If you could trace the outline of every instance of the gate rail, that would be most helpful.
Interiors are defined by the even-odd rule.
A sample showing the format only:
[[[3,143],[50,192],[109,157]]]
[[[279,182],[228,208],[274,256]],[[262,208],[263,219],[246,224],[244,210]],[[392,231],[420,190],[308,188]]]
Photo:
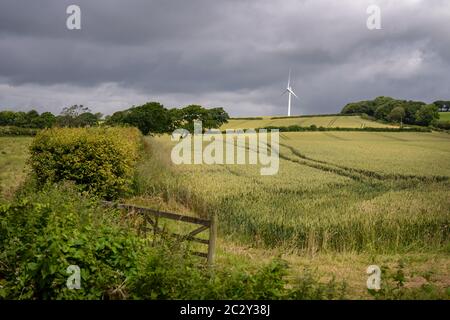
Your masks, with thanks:
[[[195,217],[160,211],[148,208],[125,204],[119,204],[107,201],[103,201],[103,205],[136,212],[143,214],[145,219],[152,227],[155,233],[167,233],[181,241],[193,241],[199,243],[208,245],[208,253],[192,251],[193,254],[207,259],[208,266],[213,266],[214,262],[215,250],[217,231],[217,220],[216,215],[212,215],[210,220]],[[196,224],[201,226],[187,234],[183,235],[165,231],[158,227],[158,218],[164,218],[187,223]],[[209,238],[208,240],[195,237],[200,233],[209,229]],[[150,215],[155,218],[151,220]]]

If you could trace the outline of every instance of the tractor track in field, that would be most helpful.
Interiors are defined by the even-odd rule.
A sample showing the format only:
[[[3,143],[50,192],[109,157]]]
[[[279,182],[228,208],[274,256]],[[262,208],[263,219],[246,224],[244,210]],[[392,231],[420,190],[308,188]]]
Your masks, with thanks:
[[[324,131],[323,134],[334,139],[340,140],[343,141],[352,141],[349,139],[347,139],[336,135],[330,132],[328,132]]]
[[[444,176],[421,176],[415,175],[393,174],[383,174],[368,170],[352,168],[327,162],[325,161],[313,159],[302,154],[296,149],[288,145],[280,143],[280,145],[290,150],[298,159],[293,159],[280,153],[280,157],[286,160],[304,165],[324,171],[333,173],[359,181],[363,181],[369,179],[374,179],[382,181],[391,180],[395,181],[416,179],[425,182],[437,182],[448,181],[450,177]]]
[[[338,117],[335,117],[331,119],[328,124],[327,127],[332,127],[336,121],[337,121]]]

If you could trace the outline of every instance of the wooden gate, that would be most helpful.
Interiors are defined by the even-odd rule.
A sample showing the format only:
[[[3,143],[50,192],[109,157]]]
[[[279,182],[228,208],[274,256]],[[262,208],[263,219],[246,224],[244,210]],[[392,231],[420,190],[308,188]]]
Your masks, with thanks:
[[[144,219],[150,224],[155,233],[166,233],[174,237],[180,241],[191,241],[203,244],[208,245],[208,253],[192,251],[194,255],[206,258],[208,266],[213,266],[214,262],[215,251],[217,231],[217,220],[215,215],[212,216],[210,220],[194,217],[159,211],[153,209],[124,204],[118,204],[111,202],[103,201],[105,205],[139,213],[143,215]],[[201,226],[185,235],[167,232],[162,229],[158,226],[158,222],[159,218],[164,218],[182,222],[200,225]],[[207,240],[196,237],[199,233],[209,230],[209,239]]]

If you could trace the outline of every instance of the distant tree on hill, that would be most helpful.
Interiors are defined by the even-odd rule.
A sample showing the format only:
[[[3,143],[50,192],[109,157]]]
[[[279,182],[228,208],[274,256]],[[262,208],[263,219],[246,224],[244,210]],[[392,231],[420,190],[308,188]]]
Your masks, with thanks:
[[[389,121],[399,121],[394,119],[399,116],[400,108],[404,109],[404,115],[402,118],[402,122],[406,124],[420,124],[427,123],[427,121],[423,121],[417,122],[417,113],[422,107],[426,105],[424,102],[416,101],[399,100],[388,97],[381,96],[373,100],[356,102],[347,104],[341,111],[342,114],[366,114],[373,117],[378,120]],[[398,109],[392,114],[393,118],[390,116],[394,109]]]
[[[171,128],[171,118],[168,110],[161,104],[157,102],[149,102],[141,106],[130,108],[123,116],[123,119],[120,120],[124,122],[140,129],[143,134],[162,133],[169,132]]]
[[[438,100],[440,101],[436,101],[432,103],[438,107],[440,112],[446,112],[450,111],[450,101],[446,101]]]
[[[218,128],[229,119],[229,115],[225,112],[223,108],[218,108],[206,109],[199,105],[189,105],[181,109],[173,108],[169,110],[165,108],[160,104],[156,102],[150,102],[140,106],[131,108],[127,110],[115,112],[113,115],[107,117],[105,124],[110,125],[126,124],[137,127],[141,130],[143,134],[162,133],[169,133],[178,128],[184,128],[193,132],[194,125],[194,121],[198,120],[202,121],[203,128]]]
[[[422,125],[426,126],[430,125],[434,121],[439,119],[438,107],[434,104],[430,104],[428,105],[423,106],[417,111],[416,116],[416,123]]]
[[[218,128],[223,125],[223,124],[228,122],[229,116],[227,112],[221,107],[219,107],[215,108],[207,109],[207,116],[205,120],[204,127],[209,128]]]
[[[63,127],[70,127],[89,126],[97,124],[97,118],[91,113],[89,108],[82,105],[73,105],[68,107],[63,108],[61,114],[57,117],[56,122],[57,125]]]
[[[34,119],[32,123],[34,128],[39,128],[41,129],[46,128],[50,128],[54,125],[56,121],[56,117],[50,112],[43,112],[38,118]]]
[[[397,106],[399,107],[396,107],[389,113],[388,118],[390,121],[397,122],[403,122],[403,120],[405,117],[405,110],[403,107]]]
[[[75,126],[78,127],[96,126],[98,123],[98,117],[90,112],[86,112],[77,116],[74,121]]]
[[[15,117],[15,112],[11,111],[1,111],[0,114],[0,125],[3,126],[9,126],[14,125]]]

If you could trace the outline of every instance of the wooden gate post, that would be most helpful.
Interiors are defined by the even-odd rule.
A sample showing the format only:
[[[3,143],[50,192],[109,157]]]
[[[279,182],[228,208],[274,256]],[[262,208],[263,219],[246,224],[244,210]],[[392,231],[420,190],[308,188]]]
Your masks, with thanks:
[[[210,226],[209,243],[208,250],[207,263],[209,267],[212,267],[214,264],[215,248],[216,244],[217,228],[217,216],[215,213],[211,216],[210,221]]]

